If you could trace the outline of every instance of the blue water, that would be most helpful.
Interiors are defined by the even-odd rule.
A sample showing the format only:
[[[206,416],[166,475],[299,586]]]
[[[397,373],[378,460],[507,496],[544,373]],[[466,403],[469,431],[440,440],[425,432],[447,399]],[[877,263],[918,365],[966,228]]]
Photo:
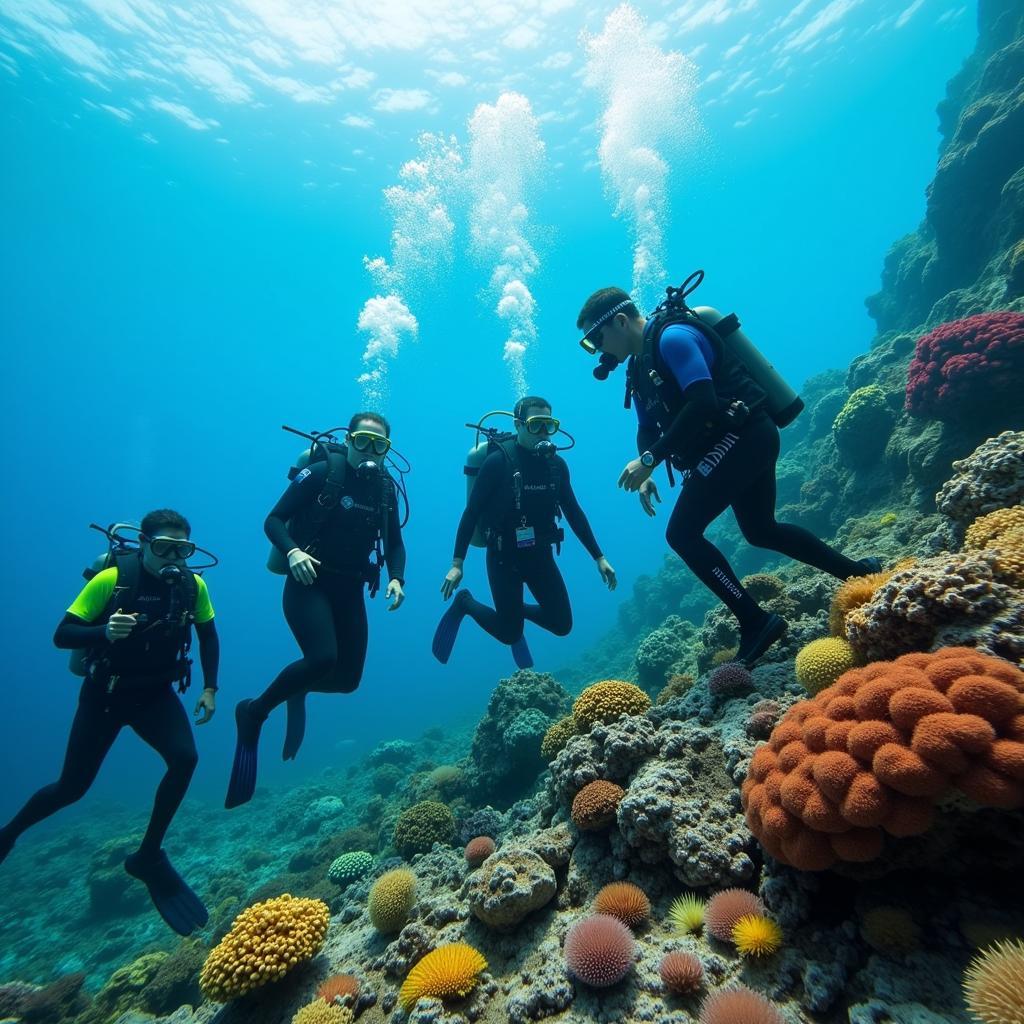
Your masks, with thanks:
[[[88,527],[170,504],[192,519],[195,539],[222,558],[208,579],[223,647],[219,714],[199,735],[201,760],[189,800],[221,801],[233,742],[232,704],[267,684],[297,650],[279,612],[281,580],[266,573],[262,524],[299,446],[278,428],[334,426],[367,401],[356,379],[367,337],[355,329],[361,307],[378,291],[363,266],[364,256],[391,258],[392,218],[383,198],[426,131],[453,136],[468,161],[472,111],[513,89],[530,100],[545,153],[523,188],[525,234],[538,258],[527,282],[536,304],[526,375],[530,391],[546,396],[579,443],[570,457],[576,490],[620,579],[616,594],[605,592],[586,554],[570,539],[560,559],[575,606],[576,627],[566,640],[529,633],[539,669],[553,670],[574,660],[611,626],[636,577],[661,563],[664,519],[649,523],[614,484],[633,447],[631,416],[621,409],[621,374],[599,386],[575,341],[576,311],[592,289],[614,282],[630,288],[633,229],[616,207],[596,150],[609,98],[580,75],[588,60],[581,30],[600,35],[613,5],[524,5],[510,23],[492,9],[473,31],[445,8],[426,25],[382,6],[357,26],[329,31],[309,13],[337,5],[242,2],[175,13],[142,1],[5,0],[1,5],[0,333],[3,343],[3,528],[8,554],[2,636],[6,664],[0,754],[0,820],[57,771],[78,688],[50,637],[98,547]],[[974,41],[974,3],[812,0],[781,27],[777,3],[636,4],[659,51],[695,53],[696,117],[656,144],[670,168],[661,259],[676,282],[699,264],[709,275],[699,300],[738,310],[749,332],[793,382],[849,362],[874,335],[862,299],[876,289],[886,248],[920,221],[938,147],[935,106]],[[290,785],[355,756],[379,740],[479,718],[495,681],[513,669],[508,653],[467,625],[449,667],[434,663],[428,648],[464,491],[461,460],[472,437],[462,424],[518,397],[500,354],[508,334],[488,285],[496,259],[474,255],[469,240],[470,197],[460,189],[450,201],[453,262],[426,287],[405,289],[420,335],[388,361],[386,401],[396,446],[412,461],[407,603],[394,615],[373,603],[367,671],[356,695],[314,698],[307,742],[296,764],[279,764],[280,714],[269,725],[260,781]],[[127,735],[116,746],[90,796],[67,817],[112,800],[144,810],[162,767],[152,752]],[[483,587],[482,556],[473,553],[466,583]],[[301,83],[322,93],[291,98]]]

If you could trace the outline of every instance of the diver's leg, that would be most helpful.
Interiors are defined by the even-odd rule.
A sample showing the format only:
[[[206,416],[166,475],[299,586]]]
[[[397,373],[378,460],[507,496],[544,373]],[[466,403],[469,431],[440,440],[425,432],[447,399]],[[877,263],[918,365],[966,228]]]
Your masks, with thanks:
[[[550,545],[521,561],[520,568],[526,584],[537,603],[524,605],[524,615],[527,620],[558,636],[566,636],[571,631],[573,622],[571,605],[567,590]]]
[[[102,698],[95,690],[96,684],[87,679],[81,688],[78,705],[69,734],[62,771],[57,781],[41,788],[31,797],[9,823],[0,829],[0,863],[6,858],[16,841],[28,828],[81,799],[91,786],[123,723],[121,718],[113,711],[106,712]]]
[[[496,548],[488,546],[486,559],[488,579],[494,604],[494,609],[472,598],[465,599],[466,613],[483,629],[501,643],[510,645],[522,636],[524,618],[523,579],[514,556],[499,552]]]
[[[316,692],[351,693],[357,688],[362,678],[368,643],[368,627],[362,580],[343,579],[332,583],[330,593],[335,633],[337,640],[336,664],[332,671],[310,688]]]
[[[757,435],[751,438],[751,445],[739,454],[751,467],[751,482],[731,502],[736,519],[743,536],[751,545],[776,551],[788,557],[812,566],[843,580],[873,571],[873,566],[850,559],[826,544],[803,527],[776,522],[776,464],[779,453],[779,437],[777,428],[768,421],[768,426],[759,425]]]

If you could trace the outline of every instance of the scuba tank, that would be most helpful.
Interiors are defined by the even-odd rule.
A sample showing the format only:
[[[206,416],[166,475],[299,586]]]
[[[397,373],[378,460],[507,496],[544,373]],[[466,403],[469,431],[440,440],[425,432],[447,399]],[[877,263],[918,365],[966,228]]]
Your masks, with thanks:
[[[271,544],[266,563],[266,568],[272,573],[279,575],[287,576],[290,571],[286,555],[279,550],[275,545]],[[288,471],[288,479],[293,480],[304,469],[310,465],[312,454],[312,447],[302,450]]]
[[[715,308],[707,306],[697,306],[692,309],[699,319],[717,332],[728,349],[743,365],[754,381],[765,393],[767,397],[765,408],[777,426],[783,428],[793,422],[805,407],[804,402],[773,366],[756,347],[740,326],[735,314],[724,315]]]

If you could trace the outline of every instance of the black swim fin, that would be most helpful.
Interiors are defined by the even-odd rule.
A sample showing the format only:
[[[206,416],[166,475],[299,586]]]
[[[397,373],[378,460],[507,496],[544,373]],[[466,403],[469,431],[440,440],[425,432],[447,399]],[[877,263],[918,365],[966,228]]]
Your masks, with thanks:
[[[883,571],[883,564],[880,558],[876,557],[859,558],[859,564],[865,568],[865,574],[875,574]]]
[[[451,607],[443,614],[435,631],[431,647],[433,655],[443,664],[447,663],[453,650],[460,626],[466,614],[465,603],[472,597],[467,590],[462,590],[453,598]]]
[[[511,644],[511,650],[516,666],[520,669],[528,669],[533,667],[534,661],[526,640],[525,634]]]
[[[748,669],[752,669],[756,663],[767,651],[774,644],[785,634],[788,628],[787,622],[777,614],[771,613],[759,630],[747,639],[742,640],[734,660],[741,663]]]
[[[251,710],[252,699],[242,699],[236,706],[235,713],[237,736],[233,765],[224,807],[229,809],[248,802],[254,793],[256,783],[258,744],[263,720],[258,720]]]
[[[139,852],[129,855],[124,862],[125,871],[146,885],[152,902],[166,923],[178,934],[185,936],[206,924],[210,915],[202,902],[171,865],[165,852],[162,848],[156,856],[147,856]]]
[[[289,760],[294,759],[302,744],[304,737],[306,725],[306,693],[301,693],[288,698],[286,705],[286,731],[282,754],[282,760]]]

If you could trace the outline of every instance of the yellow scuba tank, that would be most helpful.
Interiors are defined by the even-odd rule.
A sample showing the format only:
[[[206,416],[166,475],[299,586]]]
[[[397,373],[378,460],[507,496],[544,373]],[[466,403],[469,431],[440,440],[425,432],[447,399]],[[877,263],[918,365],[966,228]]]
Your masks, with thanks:
[[[721,335],[723,343],[744,366],[750,375],[766,394],[766,410],[779,428],[784,427],[793,421],[804,408],[804,402],[757,348],[741,328],[737,327]],[[726,317],[714,307],[698,306],[692,310],[703,321],[713,328]]]
[[[271,544],[267,559],[266,567],[271,573],[286,576],[290,573],[286,555],[275,546]],[[298,456],[288,474],[290,480],[294,480],[297,475],[310,464],[312,449],[307,447]]]

